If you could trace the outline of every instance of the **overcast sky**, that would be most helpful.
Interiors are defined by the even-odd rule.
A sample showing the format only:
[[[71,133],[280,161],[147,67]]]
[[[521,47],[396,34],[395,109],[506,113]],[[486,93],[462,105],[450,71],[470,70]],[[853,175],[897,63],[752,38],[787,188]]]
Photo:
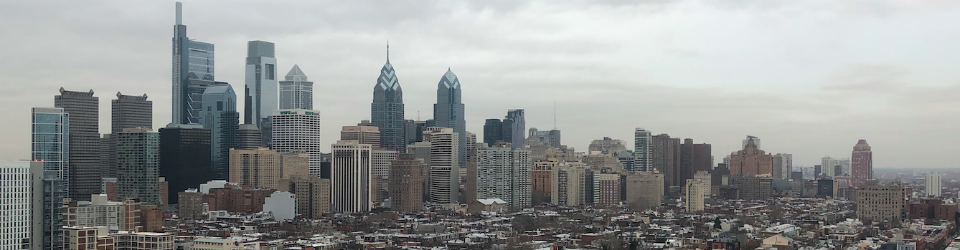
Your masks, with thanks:
[[[793,153],[795,165],[815,165],[823,156],[848,157],[858,139],[867,139],[874,151],[874,167],[957,167],[953,154],[960,151],[960,24],[960,0],[815,0],[793,1],[749,0],[711,1],[548,1],[217,1],[184,1],[184,21],[191,39],[216,44],[216,79],[230,83],[242,94],[245,47],[249,39],[275,42],[279,73],[284,74],[297,63],[315,84],[314,107],[322,112],[324,144],[334,143],[341,127],[369,119],[372,91],[385,59],[387,39],[390,43],[390,57],[404,91],[407,119],[431,119],[437,84],[448,66],[460,77],[468,129],[481,137],[484,118],[503,118],[508,108],[526,108],[526,127],[552,129],[554,101],[563,143],[584,151],[591,140],[607,136],[631,142],[635,127],[712,144],[716,163],[740,146],[745,134],[759,136],[766,152]],[[110,131],[110,101],[118,91],[132,95],[147,94],[153,102],[155,129],[170,123],[171,77],[171,40],[175,20],[174,1],[0,1],[0,49],[0,116],[6,119],[0,126],[0,159],[10,160],[30,158],[30,106],[53,106],[53,97],[61,86],[69,90],[94,90],[100,99],[100,132]]]

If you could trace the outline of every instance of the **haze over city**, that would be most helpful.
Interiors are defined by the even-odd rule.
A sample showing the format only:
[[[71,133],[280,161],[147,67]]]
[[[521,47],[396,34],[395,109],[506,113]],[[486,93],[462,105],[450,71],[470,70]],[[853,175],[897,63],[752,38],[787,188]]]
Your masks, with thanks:
[[[337,140],[340,128],[370,118],[370,96],[386,57],[389,39],[390,59],[406,95],[406,119],[430,120],[438,81],[449,66],[461,80],[468,131],[482,135],[484,119],[502,117],[506,108],[526,109],[526,126],[549,130],[555,126],[564,132],[563,142],[583,152],[591,141],[606,136],[627,141],[632,149],[634,127],[712,144],[715,163],[739,148],[745,135],[762,137],[764,151],[793,153],[795,165],[813,166],[824,156],[847,157],[859,138],[868,140],[873,149],[875,168],[956,168],[950,153],[959,150],[960,76],[954,59],[960,57],[960,1],[743,1],[530,1],[449,2],[445,1],[305,1],[265,2],[185,1],[184,20],[193,39],[216,44],[217,80],[243,86],[247,40],[261,40],[276,43],[277,70],[284,73],[296,63],[314,83],[314,110],[320,110],[324,150]],[[81,2],[24,1],[0,3],[0,41],[7,59],[0,62],[0,116],[5,117],[0,136],[8,141],[0,147],[0,159],[28,159],[30,154],[30,107],[50,107],[59,87],[76,91],[93,90],[100,99],[100,124],[110,124],[110,101],[118,91],[126,95],[148,95],[153,102],[154,129],[170,123],[170,38],[174,21],[172,2],[85,1]],[[111,127],[100,125],[101,133],[108,133]]]

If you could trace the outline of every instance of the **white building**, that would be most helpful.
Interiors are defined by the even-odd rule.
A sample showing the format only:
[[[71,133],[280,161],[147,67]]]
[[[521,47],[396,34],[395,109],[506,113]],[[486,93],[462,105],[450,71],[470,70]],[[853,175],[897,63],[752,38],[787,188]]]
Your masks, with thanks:
[[[925,176],[925,191],[927,196],[940,197],[942,188],[941,175],[937,172],[928,172]]]
[[[137,225],[136,218],[139,214],[139,205],[132,200],[128,200],[123,202],[110,202],[106,194],[95,194],[91,196],[91,201],[78,201],[76,206],[68,205],[64,205],[62,210],[64,219],[62,220],[63,226],[76,227],[105,227],[110,230],[119,231],[135,231]]]
[[[439,131],[434,131],[429,134],[430,142],[430,157],[429,194],[431,202],[441,204],[454,204],[458,203],[459,195],[459,172],[460,168],[458,159],[460,146],[460,134],[449,128],[439,128]],[[428,134],[424,133],[425,137]]]
[[[709,197],[712,195],[711,192],[712,178],[711,174],[707,171],[697,171],[694,175],[694,179],[699,180],[703,186],[703,190],[704,194],[705,197]]]
[[[477,199],[488,199],[499,198],[507,201],[513,210],[519,210],[531,206],[531,174],[532,164],[529,150],[519,149],[511,149],[510,143],[498,143],[490,147],[479,148],[477,155]]]
[[[635,131],[634,159],[633,172],[644,172],[653,170],[652,163],[652,133],[642,128],[636,128]]]
[[[31,241],[32,197],[31,164],[27,161],[9,162],[0,163],[0,191],[4,195],[0,202],[0,218],[2,218],[2,223],[0,223],[0,249],[28,249]],[[41,239],[39,236],[34,239]]]
[[[373,189],[373,202],[383,202],[387,195],[386,194],[389,182],[390,167],[392,163],[392,161],[396,159],[398,155],[397,151],[389,149],[378,149],[380,148],[372,150],[372,161],[371,165],[372,177],[371,184]]]
[[[312,101],[313,91],[313,82],[308,81],[307,77],[299,67],[298,65],[294,65],[292,69],[286,74],[284,81],[279,81],[279,105],[280,109],[313,109]]]
[[[585,190],[586,186],[585,171],[589,167],[582,163],[578,162],[562,162],[558,167],[551,169],[551,203],[562,206],[571,206],[569,207],[584,205],[586,197]]]
[[[829,177],[833,177],[837,176],[836,173],[836,167],[839,163],[837,160],[829,156],[826,156],[821,159],[821,174],[825,175]]]
[[[248,51],[246,59],[245,76],[245,95],[249,101],[245,103],[245,110],[251,110],[245,116],[243,124],[254,124],[260,127],[262,119],[268,118],[274,111],[278,109],[278,81],[276,65],[277,61],[274,54],[274,44],[270,42],[260,41],[248,41]]]
[[[290,220],[294,219],[297,213],[296,206],[297,205],[295,195],[289,192],[276,191],[266,198],[263,207],[263,211],[272,213],[275,220],[279,221]]]
[[[686,190],[687,191],[686,198],[686,211],[690,213],[699,212],[704,210],[704,202],[705,192],[704,183],[697,179],[687,179]]]
[[[320,176],[320,167],[322,160],[321,150],[322,146],[321,141],[321,123],[320,112],[315,110],[294,109],[274,110],[272,117],[272,129],[271,148],[279,153],[290,153],[300,151],[310,154],[309,165],[309,171],[311,175]]]
[[[341,140],[331,146],[332,161],[331,166],[331,212],[365,212],[370,210],[371,206],[372,190],[370,181],[371,177],[372,145],[366,144],[360,144],[355,141],[345,141]]]

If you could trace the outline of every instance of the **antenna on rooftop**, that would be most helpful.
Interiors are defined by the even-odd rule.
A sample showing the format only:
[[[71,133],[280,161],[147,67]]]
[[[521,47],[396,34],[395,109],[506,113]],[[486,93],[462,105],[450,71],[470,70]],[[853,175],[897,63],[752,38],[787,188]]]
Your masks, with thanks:
[[[557,130],[556,113],[556,101],[554,101],[554,123],[553,130]]]

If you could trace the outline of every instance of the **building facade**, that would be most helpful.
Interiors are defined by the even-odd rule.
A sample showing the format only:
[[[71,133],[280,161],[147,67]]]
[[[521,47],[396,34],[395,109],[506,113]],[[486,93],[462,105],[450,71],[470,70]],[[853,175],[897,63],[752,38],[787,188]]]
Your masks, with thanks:
[[[278,109],[278,82],[276,66],[277,62],[275,55],[275,46],[272,42],[258,41],[248,41],[245,74],[245,91],[244,124],[255,124],[262,129],[261,122],[266,119]]]
[[[863,221],[881,222],[886,221],[899,223],[899,221],[903,219],[904,197],[903,185],[899,183],[881,184],[876,180],[868,180],[857,189],[857,217]]]
[[[196,188],[200,185],[214,179],[215,171],[211,165],[211,131],[196,124],[192,125],[178,125],[172,124],[165,128],[161,128],[159,132],[159,166],[158,175],[167,178],[170,191],[167,198],[171,204],[178,204],[178,193],[191,188]]]
[[[331,179],[322,179],[316,176],[294,176],[289,179],[282,180],[283,184],[287,190],[295,195],[297,204],[297,213],[305,218],[316,219],[322,218],[323,214],[331,212]]]
[[[941,176],[938,172],[929,172],[925,174],[925,192],[926,196],[939,197],[941,196],[942,189],[942,185]]]
[[[505,118],[512,121],[510,141],[507,141],[513,149],[523,149],[524,147],[525,138],[524,134],[526,130],[525,123],[525,117],[523,109],[509,109]]]
[[[256,149],[263,146],[261,136],[261,131],[253,124],[241,124],[238,126],[237,139],[237,149],[246,149],[244,150]]]
[[[313,110],[313,82],[309,81],[307,77],[296,63],[291,70],[286,74],[283,81],[279,81],[279,105],[280,109],[300,109]]]
[[[65,112],[70,114],[69,125],[69,141],[70,145],[68,158],[68,173],[69,197],[79,200],[89,199],[91,194],[97,193],[100,181],[99,148],[100,137],[99,132],[99,98],[94,96],[93,90],[86,92],[70,91],[60,88],[60,95],[56,95],[54,99],[55,107],[60,108]]]
[[[0,205],[3,209],[0,213],[3,217],[3,221],[0,225],[0,249],[30,249],[32,240],[40,240],[40,237],[33,238],[31,227],[33,218],[33,175],[37,170],[31,171],[31,162],[27,161],[21,162],[8,162],[0,163],[0,191],[3,195],[3,199],[0,199]],[[34,168],[43,168],[39,165],[34,165]]]
[[[182,25],[182,4],[178,2],[176,5],[176,21],[172,43],[172,102],[171,123],[178,124],[188,124],[192,122],[188,119],[191,109],[190,104],[189,89],[192,82],[197,80],[211,82],[215,80],[214,53],[214,45],[209,43],[202,42],[188,38],[186,25]]]
[[[616,205],[621,201],[621,179],[619,174],[596,174],[594,177],[594,185],[596,189],[597,199],[596,204],[605,206]]]
[[[397,158],[398,152],[392,149],[376,148],[371,151],[371,185],[373,196],[372,201],[376,203],[382,202],[389,197],[389,181],[392,162]]]
[[[665,192],[663,183],[665,178],[664,174],[652,172],[641,172],[632,174],[626,176],[626,182],[625,186],[626,192],[626,197],[625,204],[636,210],[644,210],[653,207],[659,206],[661,203]]]
[[[118,91],[117,99],[111,100],[111,106],[112,110],[111,117],[111,133],[116,133],[121,132],[123,128],[152,128],[153,124],[152,115],[152,101],[147,100],[147,94],[139,96],[123,95]]]
[[[391,208],[400,213],[407,213],[421,211],[423,208],[423,189],[424,177],[422,173],[424,162],[420,159],[415,158],[413,154],[400,154],[398,158],[392,161],[390,166],[389,189],[391,200]]]
[[[280,153],[301,152],[307,152],[310,156],[310,174],[320,176],[322,158],[321,147],[321,130],[320,112],[313,110],[276,110],[271,118],[272,122],[272,135],[270,148]]]
[[[450,128],[437,128],[438,131],[429,133],[430,143],[429,186],[428,191],[431,202],[441,204],[454,204],[458,202],[459,198],[459,177],[460,165],[457,158],[460,154],[461,144],[460,136],[461,134]]]
[[[158,205],[162,203],[160,196],[158,183],[160,163],[160,134],[149,129],[127,128],[117,134],[118,194],[118,200],[137,199],[144,205]],[[209,149],[208,145],[204,145],[206,149]]]
[[[680,146],[681,146],[679,138],[672,138],[667,134],[660,134],[652,137],[652,167],[660,172],[664,174],[664,190],[670,186],[679,186],[681,176],[679,175],[680,155],[681,151]]]
[[[691,213],[702,212],[704,209],[704,202],[705,192],[709,187],[704,183],[700,180],[696,179],[687,180],[686,189],[686,212]]]
[[[437,95],[437,101],[434,107],[434,119],[435,126],[449,128],[453,129],[453,132],[458,134],[458,138],[464,138],[466,130],[465,115],[465,108],[461,98],[461,86],[458,77],[449,69],[441,78],[438,84]],[[466,160],[465,153],[465,145],[461,144],[456,152],[457,166],[463,166]]]
[[[491,199],[498,198],[508,202],[512,210],[519,210],[531,206],[531,173],[532,163],[529,156],[529,150],[517,149],[511,149],[510,143],[498,143],[493,146],[478,149],[477,158],[477,199]]]
[[[381,134],[378,127],[372,126],[343,126],[340,135],[340,140],[348,140],[357,141],[361,144],[367,144],[379,147],[381,143]]]
[[[652,163],[653,163],[652,154],[652,137],[651,132],[641,128],[636,128],[635,131],[634,158],[634,162],[632,172],[645,172],[653,170]]]
[[[403,92],[393,67],[389,60],[389,44],[386,62],[382,68],[373,91],[373,99],[371,105],[371,123],[379,129],[380,135],[380,142],[379,147],[401,151],[406,147],[406,140],[403,96]]]
[[[229,182],[238,184],[241,186],[251,188],[271,189],[278,190],[280,187],[280,180],[282,176],[281,154],[266,148],[260,148],[256,150],[230,150],[229,164],[230,166]]]
[[[372,154],[372,145],[366,144],[360,144],[355,141],[343,141],[341,140],[331,146],[332,161],[331,178],[331,212],[365,212],[371,209],[372,191],[370,180],[372,176],[371,170]]]
[[[765,153],[765,151],[761,150],[749,140],[744,148],[730,155],[731,161],[730,166],[731,175],[744,176],[770,176],[772,173],[772,155]]]
[[[531,171],[532,182],[531,180],[532,191],[531,202],[533,206],[549,203],[551,202],[552,180],[552,175],[553,169],[559,166],[559,162],[554,159],[545,161],[535,162]]]
[[[239,114],[236,110],[236,94],[230,85],[221,85],[207,88],[203,93],[202,102],[202,109],[200,115],[200,122],[203,128],[209,130],[210,136],[209,142],[210,146],[211,161],[210,165],[212,169],[211,174],[212,178],[222,180],[228,178],[228,165],[229,149],[237,147],[237,135],[239,127]]]
[[[551,173],[551,203],[560,206],[578,206],[586,204],[586,186],[588,186],[585,173],[587,166],[580,163],[561,163],[558,167],[554,168]]]
[[[872,151],[870,145],[862,138],[853,148],[851,160],[851,185],[857,187],[865,183],[866,180],[873,179]]]

